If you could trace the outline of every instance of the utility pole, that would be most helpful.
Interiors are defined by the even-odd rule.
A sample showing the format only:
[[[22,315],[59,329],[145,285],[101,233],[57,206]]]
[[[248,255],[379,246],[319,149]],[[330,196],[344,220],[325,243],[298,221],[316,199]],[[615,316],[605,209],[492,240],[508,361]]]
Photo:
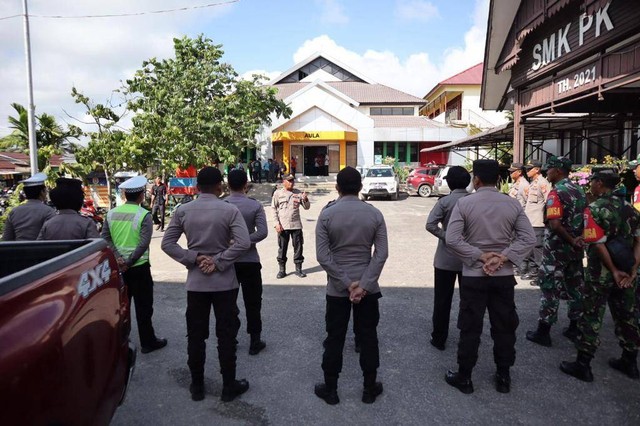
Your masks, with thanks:
[[[27,0],[23,0],[24,18],[24,33],[25,47],[26,63],[27,77],[28,99],[27,113],[28,121],[28,131],[30,159],[30,168],[32,176],[38,172],[38,162],[35,124],[34,113],[35,107],[33,97],[33,91],[32,70],[30,44],[29,18],[28,11]]]

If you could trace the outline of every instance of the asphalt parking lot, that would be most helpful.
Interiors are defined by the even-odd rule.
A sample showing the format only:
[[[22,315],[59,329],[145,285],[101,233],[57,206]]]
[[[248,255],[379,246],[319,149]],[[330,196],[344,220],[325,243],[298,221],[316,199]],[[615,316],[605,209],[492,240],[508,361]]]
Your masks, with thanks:
[[[303,424],[416,424],[512,424],[545,425],[553,424],[640,425],[640,382],[629,379],[608,367],[607,358],[620,355],[609,314],[601,333],[602,344],[592,364],[595,382],[584,383],[563,374],[558,368],[559,362],[576,356],[572,344],[560,334],[566,325],[566,305],[562,305],[559,324],[552,329],[553,348],[544,348],[527,341],[523,335],[536,324],[539,293],[526,282],[520,282],[516,288],[516,300],[521,321],[517,334],[517,360],[512,372],[512,393],[497,394],[491,380],[494,368],[488,318],[485,323],[479,361],[473,375],[475,394],[465,395],[447,385],[443,378],[447,369],[456,367],[457,330],[454,325],[458,310],[455,296],[447,348],[442,353],[428,344],[433,295],[433,257],[437,240],[424,230],[426,217],[437,199],[401,196],[399,201],[376,200],[369,201],[384,213],[389,233],[390,255],[380,281],[383,293],[379,331],[381,362],[378,378],[384,383],[385,391],[372,406],[361,403],[362,379],[351,332],[347,336],[343,372],[339,381],[340,405],[329,406],[313,395],[313,385],[322,379],[321,360],[324,332],[324,297],[325,275],[315,260],[314,233],[315,221],[321,208],[338,194],[325,191],[311,194],[312,209],[303,212],[306,278],[301,279],[291,275],[277,281],[277,243],[269,209],[267,213],[271,231],[267,239],[258,245],[263,265],[263,335],[268,347],[257,356],[249,356],[242,302],[239,297],[242,325],[238,340],[238,377],[249,379],[251,389],[233,403],[220,403],[221,384],[213,329],[207,346],[206,399],[200,402],[191,401],[188,389],[190,378],[186,362],[186,344],[184,268],[160,251],[161,233],[155,232],[151,249],[152,271],[156,280],[154,324],[158,335],[169,339],[167,348],[146,355],[140,354],[126,400],[112,420],[114,425]],[[263,185],[254,191],[255,197],[266,202],[271,189]],[[137,344],[138,338],[135,328],[131,337]],[[294,269],[290,259],[289,272]]]

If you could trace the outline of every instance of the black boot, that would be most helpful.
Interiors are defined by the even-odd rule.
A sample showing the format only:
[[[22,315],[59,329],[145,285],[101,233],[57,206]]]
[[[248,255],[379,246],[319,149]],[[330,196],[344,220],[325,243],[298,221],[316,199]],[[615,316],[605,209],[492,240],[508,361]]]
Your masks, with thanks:
[[[527,340],[534,342],[543,346],[550,347],[552,346],[552,344],[549,332],[551,327],[549,324],[539,321],[537,330],[533,331],[527,331],[526,336]]]
[[[234,400],[238,396],[244,393],[249,389],[249,385],[248,381],[244,379],[238,380],[235,379],[235,372],[231,373],[223,373],[223,387],[221,397],[221,402],[229,402]]]
[[[285,264],[280,264],[279,267],[279,271],[276,277],[278,280],[287,276]]]
[[[494,381],[496,389],[499,393],[510,393],[510,385],[511,383],[509,367],[501,367],[499,366],[496,373],[494,377]]]
[[[613,368],[625,374],[632,379],[640,379],[640,373],[637,364],[637,358],[638,350],[632,351],[623,350],[621,358],[617,359],[613,358],[609,359],[608,364]]]
[[[337,392],[337,384],[338,376],[329,376],[325,373],[325,382],[316,384],[314,391],[315,395],[324,400],[327,404],[331,405],[335,405],[339,403],[339,398]]]
[[[249,353],[251,355],[256,355],[262,350],[266,347],[266,343],[259,338],[261,337],[260,333],[254,333],[252,334],[251,335],[251,340],[250,344]]]
[[[560,366],[560,370],[567,374],[572,376],[580,380],[587,382],[593,382],[593,376],[590,365],[591,360],[592,356],[584,352],[578,352],[577,357],[575,362],[571,362],[563,361]]]
[[[450,385],[456,388],[463,393],[468,394],[474,393],[473,384],[471,380],[470,373],[462,371],[462,369],[458,372],[454,372],[450,370],[446,373],[445,377],[445,381]]]
[[[302,264],[296,264],[296,268],[295,275],[301,278],[303,278],[307,276],[302,270]]]
[[[191,372],[192,381],[190,387],[191,399],[194,401],[199,401],[203,400],[205,396],[204,383],[203,372],[195,372]]]
[[[564,329],[562,334],[573,342],[575,343],[580,335],[580,331],[578,329],[577,324],[577,320],[571,320],[570,323],[569,327],[568,327]]]
[[[383,391],[383,386],[381,382],[376,382],[377,372],[364,374],[364,384],[363,389],[362,402],[365,403],[370,404],[375,402],[377,396],[379,396]]]
[[[534,267],[533,267],[529,269],[529,271],[525,274],[521,274],[521,278],[524,280],[537,280],[538,274],[538,269]]]

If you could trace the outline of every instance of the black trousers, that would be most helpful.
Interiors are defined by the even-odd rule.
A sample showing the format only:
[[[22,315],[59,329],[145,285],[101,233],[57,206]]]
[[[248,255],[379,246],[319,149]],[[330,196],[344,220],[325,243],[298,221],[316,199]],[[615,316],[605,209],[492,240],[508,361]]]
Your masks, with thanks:
[[[255,182],[261,183],[262,179],[261,178],[261,170],[257,170],[252,173],[252,181]]]
[[[203,378],[206,356],[206,340],[209,336],[209,323],[212,305],[216,321],[215,327],[218,344],[218,357],[224,385],[235,381],[236,365],[236,356],[237,334],[240,327],[239,312],[236,301],[237,301],[238,289],[228,291],[214,292],[199,292],[187,291],[187,309],[186,314],[188,346],[188,364],[193,378]]]
[[[461,370],[471,371],[477,362],[480,337],[482,333],[485,310],[489,311],[492,338],[494,342],[493,352],[495,364],[499,367],[511,367],[515,361],[515,346],[516,338],[515,331],[519,325],[519,321],[514,300],[514,287],[516,283],[514,276],[482,277],[469,277],[463,276],[460,285],[460,307],[458,321],[458,327],[460,331],[460,337],[458,349],[458,363]]]
[[[287,260],[287,252],[290,238],[291,239],[294,251],[294,264],[302,264],[304,260],[303,254],[303,233],[302,229],[292,229],[290,230],[284,230],[278,234],[278,245],[279,247],[277,260],[280,265],[286,264]]]
[[[353,307],[355,329],[355,333],[361,347],[360,358],[360,366],[364,374],[376,372],[379,366],[379,354],[377,332],[377,327],[379,320],[379,308],[378,299],[381,293],[365,296],[359,304],[352,304],[348,297],[338,297],[326,296],[326,313],[325,317],[327,336],[324,342],[324,351],[322,363],[322,369],[326,376],[338,377],[342,369],[343,359],[343,350],[351,311]]]
[[[153,290],[154,284],[150,270],[150,263],[132,267],[123,273],[123,279],[127,287],[130,305],[132,297],[134,303],[141,346],[150,346],[156,339],[155,333],[152,325],[153,305]]]
[[[165,205],[163,204],[154,204],[152,207],[152,212],[151,212],[154,224],[156,225],[160,225],[163,230],[165,226]]]
[[[443,343],[447,341],[449,330],[450,314],[455,285],[456,277],[458,278],[458,282],[461,282],[462,276],[461,271],[450,271],[437,268],[434,268],[434,279],[435,283],[434,294],[434,302],[432,319],[433,329],[431,336],[436,343]]]
[[[241,286],[243,299],[244,301],[247,320],[247,334],[261,333],[262,329],[261,313],[262,291],[261,264],[257,262],[236,262],[235,268],[237,279]]]

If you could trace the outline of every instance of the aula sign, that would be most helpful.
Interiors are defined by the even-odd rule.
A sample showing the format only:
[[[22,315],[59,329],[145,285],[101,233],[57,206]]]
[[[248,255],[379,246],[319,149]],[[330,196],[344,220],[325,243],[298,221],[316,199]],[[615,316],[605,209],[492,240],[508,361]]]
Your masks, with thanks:
[[[595,13],[588,15],[584,13],[579,17],[577,22],[570,22],[564,27],[551,34],[535,45],[532,50],[533,64],[532,62],[531,70],[536,71],[559,59],[563,56],[569,53],[574,49],[582,46],[588,41],[593,41],[605,33],[614,29],[613,23],[608,13],[612,1],[608,2]],[[578,33],[577,42],[577,46],[571,46],[568,36],[572,28],[577,28]],[[575,40],[575,36],[570,39]]]

